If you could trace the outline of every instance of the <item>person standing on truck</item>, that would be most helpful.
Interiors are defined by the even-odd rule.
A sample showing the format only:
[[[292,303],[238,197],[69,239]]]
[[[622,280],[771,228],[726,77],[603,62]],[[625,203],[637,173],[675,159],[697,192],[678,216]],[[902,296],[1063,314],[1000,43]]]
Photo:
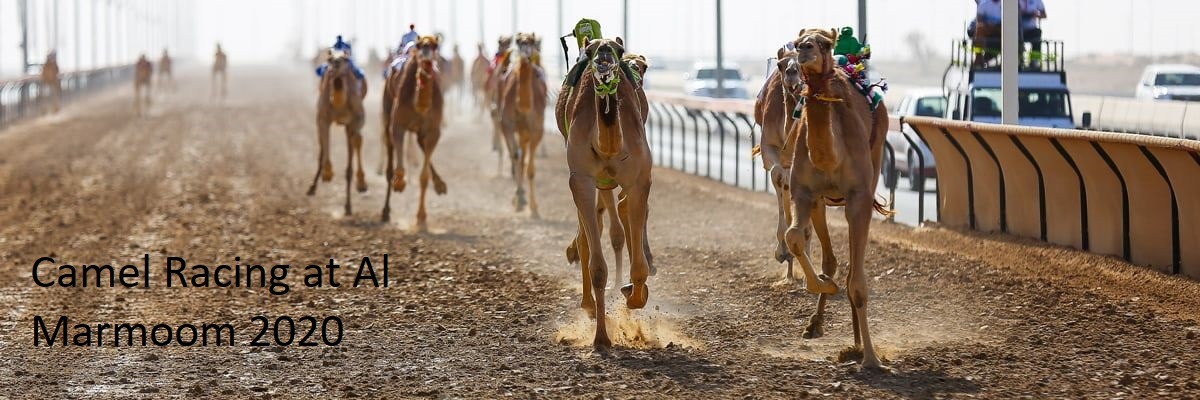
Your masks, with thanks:
[[[1031,52],[1030,55],[1030,67],[1036,69],[1040,69],[1042,56],[1041,49],[1041,42],[1042,32],[1040,28],[1040,20],[1046,18],[1045,6],[1042,0],[1019,0],[1019,7],[1021,34],[1021,41],[1030,43]]]

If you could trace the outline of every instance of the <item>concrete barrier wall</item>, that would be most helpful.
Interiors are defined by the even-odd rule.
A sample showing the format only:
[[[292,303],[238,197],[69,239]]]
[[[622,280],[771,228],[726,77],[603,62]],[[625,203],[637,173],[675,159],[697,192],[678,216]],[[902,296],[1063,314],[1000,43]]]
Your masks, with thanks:
[[[1178,273],[1200,279],[1200,141],[1093,131],[1017,127],[912,117],[902,120],[929,144],[937,162],[940,221],[943,225],[1024,236],[1094,252],[1113,255],[1168,273]]]

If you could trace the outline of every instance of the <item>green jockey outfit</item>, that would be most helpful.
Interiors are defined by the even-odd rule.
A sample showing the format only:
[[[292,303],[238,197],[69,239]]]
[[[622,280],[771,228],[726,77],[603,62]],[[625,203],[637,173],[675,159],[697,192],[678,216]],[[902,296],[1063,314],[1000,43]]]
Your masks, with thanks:
[[[569,86],[568,98],[573,95],[575,89],[592,61],[584,51],[590,39],[603,38],[600,23],[596,20],[584,18],[577,23],[571,33],[559,38],[565,54],[569,53],[566,37],[574,37],[576,42],[579,53],[577,60],[565,77],[564,85]],[[612,81],[605,83],[597,83],[596,92],[602,96],[608,96],[616,93],[622,75],[617,75]],[[623,61],[621,62],[622,54],[614,54],[615,58],[620,61],[619,65],[623,75],[633,80],[635,85],[641,83],[642,77],[636,71]],[[567,61],[569,62],[569,55]]]

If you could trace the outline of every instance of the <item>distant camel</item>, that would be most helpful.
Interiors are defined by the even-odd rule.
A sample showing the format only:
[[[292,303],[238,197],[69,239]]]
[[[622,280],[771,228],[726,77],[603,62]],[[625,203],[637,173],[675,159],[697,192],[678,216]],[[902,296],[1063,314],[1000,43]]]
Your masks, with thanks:
[[[172,64],[172,60],[166,49],[164,49],[160,58],[158,73],[158,85],[161,90],[173,90],[175,85],[173,77]]]
[[[506,147],[502,145],[501,111],[499,106],[503,81],[508,77],[509,61],[512,51],[510,48],[515,37],[509,35],[503,35],[498,40],[497,53],[490,66],[486,82],[485,89],[489,113],[492,121],[493,133],[493,149],[498,155],[498,170],[503,170],[503,163],[505,155]],[[510,168],[510,173],[515,174],[515,168]]]
[[[526,186],[528,186],[528,203],[533,218],[540,218],[534,191],[535,165],[536,152],[544,134],[545,111],[547,102],[547,88],[545,80],[545,73],[540,64],[540,53],[541,39],[532,33],[518,33],[515,39],[516,51],[510,58],[510,69],[500,88],[499,104],[500,128],[505,140],[512,165],[516,191],[513,203],[517,212],[522,212],[526,204]]]
[[[219,42],[216,47],[212,69],[212,85],[211,96],[215,98],[224,99],[227,94],[227,57]]]
[[[61,107],[62,95],[62,89],[60,77],[60,70],[57,61],[56,51],[51,51],[47,56],[41,71],[41,83],[45,91],[42,98],[50,105],[43,105],[43,111],[48,107],[52,113],[58,113]]]
[[[387,174],[392,180],[392,190],[402,193],[406,186],[404,163],[395,161],[395,155],[404,155],[405,137],[410,131],[414,134],[424,155],[420,180],[420,195],[415,227],[420,231],[427,231],[426,193],[428,184],[432,179],[435,192],[440,195],[447,193],[446,185],[433,166],[431,158],[441,136],[443,113],[443,95],[436,65],[440,59],[438,54],[439,40],[433,36],[420,36],[400,71],[391,71],[384,89],[383,104],[384,123],[387,151]],[[381,219],[387,222],[390,218],[390,199],[392,191],[387,192]]]
[[[487,93],[486,88],[488,79],[490,64],[485,54],[484,44],[480,43],[477,46],[478,53],[473,62],[470,73],[471,88],[473,100],[478,112],[477,116],[486,113],[488,109]],[[497,142],[492,145],[498,147]]]
[[[347,139],[348,158],[345,174],[346,183],[344,211],[347,216],[352,213],[350,188],[352,176],[357,178],[356,190],[361,193],[367,190],[362,164],[362,128],[365,122],[365,113],[363,107],[363,100],[367,93],[367,79],[359,79],[356,75],[347,53],[342,51],[330,52],[327,61],[328,68],[322,73],[317,109],[317,122],[319,145],[318,170],[307,193],[311,196],[315,194],[318,180],[331,181],[333,177],[333,166],[330,160],[330,126],[334,123],[345,126]],[[353,170],[357,164],[357,173]]]
[[[135,77],[134,81],[135,85],[135,111],[137,115],[141,116],[146,114],[146,110],[151,102],[151,94],[153,67],[151,63],[143,53],[137,61],[135,67]]]

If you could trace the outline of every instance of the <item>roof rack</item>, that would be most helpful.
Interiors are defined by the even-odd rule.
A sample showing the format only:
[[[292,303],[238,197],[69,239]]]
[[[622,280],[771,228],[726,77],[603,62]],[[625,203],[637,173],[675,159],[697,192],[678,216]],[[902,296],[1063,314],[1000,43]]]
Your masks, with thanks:
[[[956,40],[952,42],[951,53],[951,66],[967,68],[973,71],[999,71],[1001,65],[998,39],[993,38],[989,40],[975,41],[968,39]],[[1064,72],[1063,42],[1058,40],[1040,40],[1041,52],[1033,52],[1029,42],[1020,43],[1021,54],[1019,58],[1019,71],[1042,72]]]

